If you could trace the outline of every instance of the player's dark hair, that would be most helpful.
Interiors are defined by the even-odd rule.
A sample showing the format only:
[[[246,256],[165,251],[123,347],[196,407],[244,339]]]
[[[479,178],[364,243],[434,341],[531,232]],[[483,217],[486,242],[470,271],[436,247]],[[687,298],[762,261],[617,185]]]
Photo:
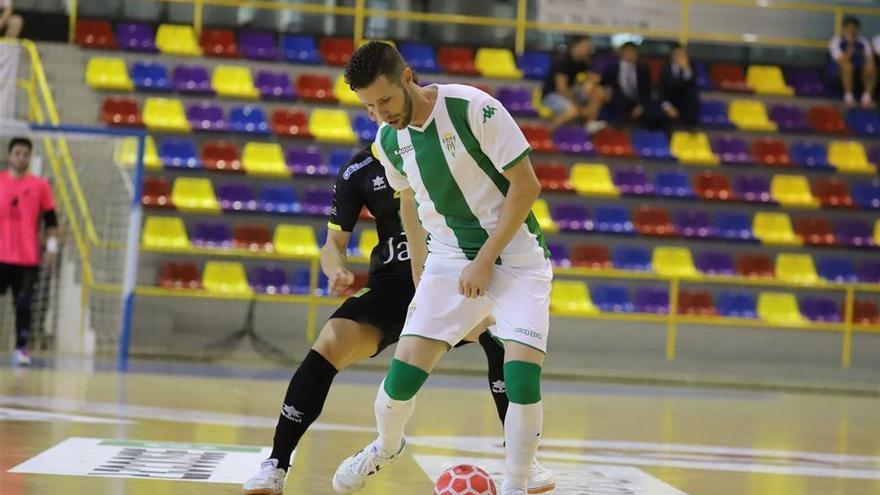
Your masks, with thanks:
[[[566,42],[567,46],[572,47],[578,44],[583,41],[591,41],[592,39],[590,35],[586,34],[580,34],[576,35],[573,35],[567,38]]]
[[[13,137],[10,141],[8,147],[8,151],[10,154],[15,146],[23,146],[27,147],[29,151],[33,151],[33,145],[31,140],[27,138],[23,137]]]
[[[842,26],[845,27],[849,25],[853,25],[857,28],[861,28],[861,23],[859,19],[857,17],[853,16],[846,16],[842,21]]]
[[[631,48],[635,50],[638,50],[638,45],[631,41],[629,41],[622,44],[619,49],[621,52],[629,48]]]
[[[351,89],[355,91],[369,86],[380,76],[384,76],[393,83],[398,83],[404,70],[407,66],[397,49],[388,43],[380,41],[369,41],[357,49],[346,64],[344,71],[344,79]]]

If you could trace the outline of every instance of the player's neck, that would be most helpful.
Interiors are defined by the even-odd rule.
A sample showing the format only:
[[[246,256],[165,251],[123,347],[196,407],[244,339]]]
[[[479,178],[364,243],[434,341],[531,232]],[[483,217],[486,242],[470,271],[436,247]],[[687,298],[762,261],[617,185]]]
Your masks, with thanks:
[[[435,104],[437,100],[437,88],[434,86],[429,86],[424,88],[416,86],[412,93],[413,106],[410,126],[419,127],[423,126],[432,113]]]
[[[28,174],[28,170],[26,169],[20,172],[11,167],[9,169],[10,176],[15,179],[19,179],[23,178]]]

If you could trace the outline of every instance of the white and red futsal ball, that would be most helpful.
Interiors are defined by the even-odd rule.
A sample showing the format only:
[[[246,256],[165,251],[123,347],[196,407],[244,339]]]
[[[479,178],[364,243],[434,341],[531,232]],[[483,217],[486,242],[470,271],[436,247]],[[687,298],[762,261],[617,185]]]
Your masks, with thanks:
[[[495,483],[487,472],[478,466],[466,464],[461,464],[452,467],[443,472],[438,479],[434,488],[434,495],[497,495]]]

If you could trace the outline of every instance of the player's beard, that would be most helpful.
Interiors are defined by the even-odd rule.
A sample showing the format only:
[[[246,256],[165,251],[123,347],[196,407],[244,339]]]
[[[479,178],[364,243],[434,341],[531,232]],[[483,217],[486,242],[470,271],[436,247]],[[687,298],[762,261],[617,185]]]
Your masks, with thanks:
[[[403,88],[404,96],[404,106],[403,113],[398,123],[398,129],[402,129],[406,128],[410,124],[412,120],[413,108],[413,99],[408,88],[404,86]]]

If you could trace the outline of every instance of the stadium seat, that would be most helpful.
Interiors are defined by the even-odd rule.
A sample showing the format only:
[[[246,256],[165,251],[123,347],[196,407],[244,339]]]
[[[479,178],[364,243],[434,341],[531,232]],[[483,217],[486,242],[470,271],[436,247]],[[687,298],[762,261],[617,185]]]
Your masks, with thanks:
[[[858,275],[859,281],[863,283],[880,284],[880,262],[867,260],[860,264],[858,271]]]
[[[734,318],[753,319],[757,317],[757,305],[755,297],[747,292],[735,291],[725,291],[718,294],[716,306],[719,315],[729,318]]]
[[[708,212],[699,210],[688,209],[679,211],[675,216],[674,224],[676,232],[681,236],[686,237],[706,239],[707,238],[714,238],[718,236],[718,229],[714,224]]]
[[[729,112],[727,103],[723,101],[709,100],[704,100],[700,102],[698,115],[699,122],[701,126],[725,129],[729,129],[734,127],[729,117]]]
[[[370,143],[374,141],[378,130],[378,125],[370,119],[368,115],[364,114],[356,116],[353,123],[353,129],[359,140],[364,143]]]
[[[833,141],[829,144],[828,151],[828,162],[840,172],[849,173],[854,173],[875,174],[877,171],[876,165],[867,161],[867,156],[862,143],[855,141]]]
[[[288,34],[284,34],[282,38],[281,47],[285,60],[291,63],[299,64],[318,65],[323,63],[316,44],[315,39],[311,36]]]
[[[258,204],[252,189],[248,184],[234,182],[232,183],[221,183],[216,189],[216,194],[218,202],[222,210],[226,211],[241,212],[254,212],[258,210]]]
[[[345,143],[355,144],[358,139],[351,126],[348,114],[344,110],[326,109],[322,108],[313,110],[310,116],[308,126],[310,132],[314,137],[318,141]]]
[[[532,148],[536,152],[542,152],[555,153],[557,150],[548,130],[539,124],[532,123],[520,124],[521,129]]]
[[[261,96],[264,99],[293,100],[296,96],[290,77],[284,72],[280,72],[261,70],[256,73],[255,85]]]
[[[205,178],[179,177],[173,182],[172,193],[172,200],[177,210],[186,211],[208,213],[220,213],[220,207],[215,195],[211,181]]]
[[[211,170],[222,171],[238,172],[242,171],[242,164],[240,154],[237,147],[234,143],[226,141],[206,141],[202,147],[201,160],[204,168]]]
[[[306,225],[301,225],[281,224],[276,227],[273,242],[277,253],[287,256],[308,257],[313,257],[319,255],[319,248],[313,227]]]
[[[137,161],[138,149],[138,142],[137,138],[131,137],[118,140],[114,152],[114,161],[119,164],[129,167],[133,167]],[[146,136],[145,140],[144,159],[144,165],[147,170],[157,170],[162,168],[162,163],[158,155],[156,145],[152,136]]]
[[[475,67],[480,74],[484,77],[491,78],[516,79],[522,79],[523,75],[522,71],[517,68],[513,54],[510,50],[501,48],[479,48],[476,53],[475,62]]]
[[[717,311],[714,305],[711,294],[707,291],[696,291],[680,290],[678,300],[678,313],[681,314],[707,317],[717,315]]]
[[[783,104],[775,104],[770,107],[769,114],[770,119],[776,124],[778,129],[783,132],[809,132],[810,127],[805,114],[799,106]]]
[[[806,319],[800,313],[795,295],[790,293],[774,292],[765,292],[760,293],[758,297],[758,315],[761,320],[770,323],[788,325],[800,325],[806,323]]]
[[[277,109],[272,114],[270,126],[273,133],[282,136],[289,136],[309,138],[311,137],[308,127],[308,118],[303,111],[295,109]]]
[[[200,38],[200,44],[204,55],[213,57],[236,58],[240,57],[238,46],[235,40],[235,35],[232,30],[224,29],[203,29]]]
[[[747,68],[746,83],[758,94],[773,95],[794,96],[794,89],[786,84],[782,71],[778,66],[772,66],[752,65]]]
[[[589,214],[588,208],[583,204],[579,202],[571,202],[567,203],[558,203],[554,205],[551,216],[559,230],[564,231],[575,232],[590,231],[594,229],[594,224]]]
[[[871,300],[866,299],[864,300],[858,300],[854,302],[853,320],[855,323],[863,325],[876,325],[880,324],[880,311],[878,308],[877,303]]]
[[[618,246],[612,250],[612,263],[614,268],[618,270],[639,271],[649,272],[653,269],[652,264],[652,254],[646,247],[624,246]]]
[[[366,229],[362,230],[358,240],[358,251],[361,258],[365,260],[368,260],[373,250],[379,242],[377,230],[373,229]]]
[[[290,171],[295,175],[317,175],[328,176],[328,169],[319,150],[314,145],[307,148],[293,147],[286,148],[285,156],[285,160]]]
[[[559,229],[552,217],[547,202],[543,199],[537,199],[533,205],[532,212],[535,216],[542,230],[548,233],[556,233]]]
[[[735,199],[735,196],[731,190],[728,178],[720,172],[708,171],[703,171],[694,178],[694,191],[701,199],[727,201]]]
[[[278,44],[275,39],[275,33],[264,31],[244,31],[239,34],[238,41],[240,53],[244,58],[252,60],[262,60],[273,61],[278,59]]]
[[[564,126],[557,129],[553,134],[553,141],[556,147],[560,152],[569,154],[588,155],[592,154],[593,150],[593,145],[588,135],[582,126]]]
[[[712,89],[712,85],[710,80],[706,63],[698,60],[691,60],[691,65],[696,79],[697,87],[701,90],[707,91]]]
[[[655,194],[667,197],[687,199],[696,197],[691,185],[690,177],[683,171],[659,171],[655,176],[653,189]]]
[[[538,113],[533,104],[533,92],[530,88],[512,87],[505,86],[498,88],[496,97],[501,104],[512,114],[516,116],[534,117],[538,117]]]
[[[712,150],[719,158],[722,163],[731,164],[753,164],[754,160],[746,142],[740,138],[727,135],[718,137],[712,139]]]
[[[474,52],[469,48],[442,46],[438,52],[438,61],[441,68],[446,72],[451,74],[468,75],[477,75],[477,71],[474,63]]]
[[[148,216],[145,220],[142,235],[142,248],[150,250],[178,250],[190,248],[190,242],[182,219],[177,217],[166,217]]]
[[[211,249],[230,249],[232,245],[230,226],[223,222],[198,222],[192,227],[190,235],[190,240],[193,246],[200,248]]]
[[[435,73],[441,71],[437,61],[434,49],[431,45],[410,43],[403,43],[400,47],[400,52],[404,59],[413,69],[419,73]]]
[[[801,175],[780,175],[773,176],[770,187],[771,195],[772,199],[784,206],[795,207],[819,207],[821,203],[812,194],[809,183],[806,177]]]
[[[182,93],[212,95],[216,94],[211,85],[210,77],[206,68],[202,66],[194,65],[181,65],[176,66],[173,72],[173,85],[176,90]]]
[[[639,313],[658,314],[668,314],[669,310],[669,291],[665,288],[640,287],[636,289],[635,295],[633,300],[635,311]]]
[[[94,89],[119,91],[129,91],[133,89],[133,84],[129,76],[128,70],[125,62],[122,58],[110,57],[91,57],[87,64],[85,75],[86,83]]]
[[[735,272],[733,258],[727,253],[708,251],[704,251],[697,254],[694,261],[698,271],[706,275],[719,276],[732,276]]]
[[[762,102],[758,100],[735,99],[729,104],[729,119],[736,127],[742,130],[759,131],[776,131],[777,127],[775,123],[769,120],[766,108]]]
[[[140,110],[136,101],[129,98],[123,98],[109,97],[102,102],[101,113],[101,117],[103,122],[108,125],[115,126],[138,127],[144,126]]]
[[[823,80],[824,76],[816,68],[792,68],[787,70],[787,80],[798,96],[815,97],[827,96],[827,92]]]
[[[84,48],[94,49],[117,50],[118,46],[109,21],[105,20],[88,20],[82,19],[77,21],[75,32],[75,43]]]
[[[875,234],[872,230],[872,226],[868,222],[858,219],[846,219],[836,221],[834,227],[835,238],[838,244],[843,246],[864,247],[874,246],[875,242],[874,238]]]
[[[716,63],[711,66],[709,76],[713,84],[717,89],[725,91],[750,92],[751,90],[746,81],[744,72],[742,67],[738,65],[720,63]]]
[[[595,269],[610,269],[613,267],[610,253],[607,247],[603,245],[594,245],[578,244],[572,247],[570,258],[571,265],[575,267]]]
[[[163,262],[159,269],[158,284],[161,287],[171,289],[182,289],[197,290],[202,288],[201,276],[195,263],[187,263]]]
[[[652,207],[644,205],[636,209],[633,216],[633,222],[637,231],[642,235],[657,236],[677,236],[677,231],[670,218],[668,211],[662,207]]]
[[[649,180],[644,168],[637,166],[636,167],[616,168],[613,174],[613,181],[620,193],[626,195],[652,195],[654,192],[653,185]]]
[[[523,76],[527,79],[539,80],[543,81],[550,69],[551,63],[551,56],[543,52],[526,52],[518,57],[518,67],[523,72]]]
[[[612,313],[631,313],[635,311],[635,307],[630,298],[628,291],[625,287],[600,284],[594,284],[591,290],[592,302],[599,308],[601,312]]]
[[[791,144],[789,152],[791,161],[795,164],[803,168],[820,169],[833,170],[828,161],[828,154],[824,143],[797,141]]]
[[[859,280],[855,270],[855,266],[852,260],[848,258],[836,258],[820,257],[817,262],[817,271],[819,276],[826,281],[836,283],[857,283]]]
[[[169,139],[162,140],[159,147],[159,153],[160,159],[166,168],[196,169],[201,167],[197,152],[195,145],[191,140],[183,139]]]
[[[628,134],[620,130],[607,128],[600,131],[593,136],[594,149],[603,155],[619,157],[635,157],[636,154],[630,142]]]
[[[799,301],[800,308],[802,315],[811,321],[823,323],[837,323],[842,321],[841,314],[834,300],[829,298],[812,296],[802,296]]]
[[[319,52],[325,63],[329,65],[338,66],[342,66],[346,64],[354,51],[354,45],[353,41],[350,37],[346,38],[340,38],[328,37],[320,40],[319,45]]]
[[[567,268],[571,266],[571,263],[569,259],[568,250],[564,243],[557,242],[548,242],[548,249],[550,252],[550,260],[554,267],[558,267]]]
[[[848,130],[840,113],[835,107],[829,106],[813,106],[808,113],[808,121],[818,132],[828,134],[847,134]]]
[[[255,252],[274,252],[274,247],[272,241],[272,233],[269,228],[264,225],[254,224],[239,224],[234,227],[232,235],[232,243],[235,248]]]
[[[156,34],[156,46],[160,52],[169,55],[198,56],[202,56],[202,50],[198,43],[194,32],[192,26],[183,25],[161,24]]]
[[[811,285],[817,283],[819,279],[813,259],[809,254],[793,253],[781,253],[776,257],[775,266],[775,277],[781,281],[793,284],[800,284]]]
[[[131,70],[131,78],[136,89],[143,91],[172,91],[172,86],[167,69],[164,64],[158,62],[146,61],[138,61],[133,64]]]
[[[285,271],[281,268],[271,267],[257,267],[250,270],[248,274],[249,283],[255,292],[261,294],[279,294],[283,295],[290,294],[292,290]]]
[[[245,66],[218,65],[214,68],[211,83],[213,88],[218,96],[225,97],[254,99],[259,98],[260,94],[254,85],[253,79],[249,68]]]
[[[322,102],[331,103],[336,101],[333,91],[333,87],[329,77],[322,74],[300,74],[296,80],[296,93],[303,99],[307,101]]]
[[[794,224],[794,231],[802,240],[805,245],[824,245],[828,246],[836,244],[836,239],[832,231],[831,225],[827,218],[807,217],[799,217]]]
[[[213,292],[231,296],[236,296],[241,297],[250,296],[254,293],[248,283],[243,265],[237,262],[207,261],[205,265],[202,276],[204,289],[209,292]]]
[[[670,144],[665,134],[660,131],[649,131],[639,130],[632,133],[632,144],[634,149],[639,156],[646,159],[667,160],[675,159],[670,149]]]
[[[165,98],[151,98],[146,99],[143,112],[143,120],[148,129],[161,132],[178,133],[188,133],[191,129],[182,104],[180,100]]]
[[[147,53],[156,53],[157,51],[153,29],[149,24],[141,22],[119,22],[117,25],[117,41],[122,50]]]
[[[256,134],[269,135],[270,129],[264,112],[261,107],[255,105],[233,106],[229,113],[229,121],[230,127],[233,132],[247,134]]]
[[[298,214],[302,212],[302,205],[299,203],[295,189],[291,186],[286,184],[266,184],[261,188],[257,202],[257,208],[267,213],[274,214]]]
[[[597,206],[594,213],[595,217],[594,224],[596,230],[603,233],[624,234],[635,234],[635,228],[630,216],[629,212],[626,208],[617,206]]]
[[[789,156],[784,142],[780,140],[771,138],[758,138],[753,143],[752,150],[755,161],[759,164],[767,166],[778,167],[791,167],[793,164]]]
[[[853,187],[852,199],[850,204],[854,203],[859,207],[865,209],[880,209],[880,180],[875,179],[869,182],[862,182],[856,183]]]
[[[582,195],[609,197],[617,197],[620,193],[611,178],[610,172],[608,168],[605,164],[598,164],[576,163],[571,170],[571,184],[575,191]]]
[[[800,245],[802,240],[794,233],[791,221],[789,217],[786,213],[778,212],[756,212],[753,218],[753,225],[752,229],[756,238],[765,244],[778,245]]]
[[[709,144],[708,137],[703,133],[699,132],[693,133],[681,131],[675,131],[672,136],[671,145],[671,154],[681,162],[686,164],[703,165],[717,165],[720,160],[712,151]]]
[[[335,80],[333,88],[333,95],[340,103],[348,105],[359,106],[363,105],[356,94],[345,81],[343,76],[341,73]]]
[[[767,203],[772,202],[769,183],[764,176],[756,175],[741,175],[735,180],[734,187],[737,197],[743,201],[752,202]]]
[[[651,261],[653,272],[664,277],[699,277],[700,275],[695,266],[690,251],[686,248],[680,247],[658,246],[654,248]]]
[[[880,117],[875,110],[850,109],[847,113],[845,122],[848,128],[854,133],[861,136],[874,137],[880,135]]]
[[[587,285],[583,281],[561,280],[554,280],[552,286],[550,306],[553,313],[559,315],[580,316],[597,314],[599,311],[597,307],[593,305]]]
[[[268,143],[248,142],[244,147],[241,160],[243,169],[247,174],[273,177],[286,178],[291,175],[286,165],[281,146],[276,143]]]
[[[573,191],[573,186],[572,182],[569,178],[569,167],[562,163],[553,162],[551,163],[535,163],[534,168],[535,174],[539,181],[543,190],[554,191]]]
[[[143,186],[142,204],[146,207],[173,208],[174,206],[170,194],[170,187],[167,181],[164,177],[148,177],[144,179]]]
[[[200,131],[213,132],[223,132],[229,130],[229,124],[225,117],[223,108],[217,104],[205,101],[198,103],[194,103],[188,106],[186,110],[186,115],[192,129]]]
[[[303,213],[307,215],[326,217],[330,216],[332,209],[333,195],[332,190],[325,187],[321,187],[309,186],[302,195],[301,203]]]
[[[752,231],[752,220],[748,215],[741,213],[731,213],[723,212],[716,215],[715,222],[718,229],[718,235],[723,239],[737,241],[754,241],[755,237]]]

